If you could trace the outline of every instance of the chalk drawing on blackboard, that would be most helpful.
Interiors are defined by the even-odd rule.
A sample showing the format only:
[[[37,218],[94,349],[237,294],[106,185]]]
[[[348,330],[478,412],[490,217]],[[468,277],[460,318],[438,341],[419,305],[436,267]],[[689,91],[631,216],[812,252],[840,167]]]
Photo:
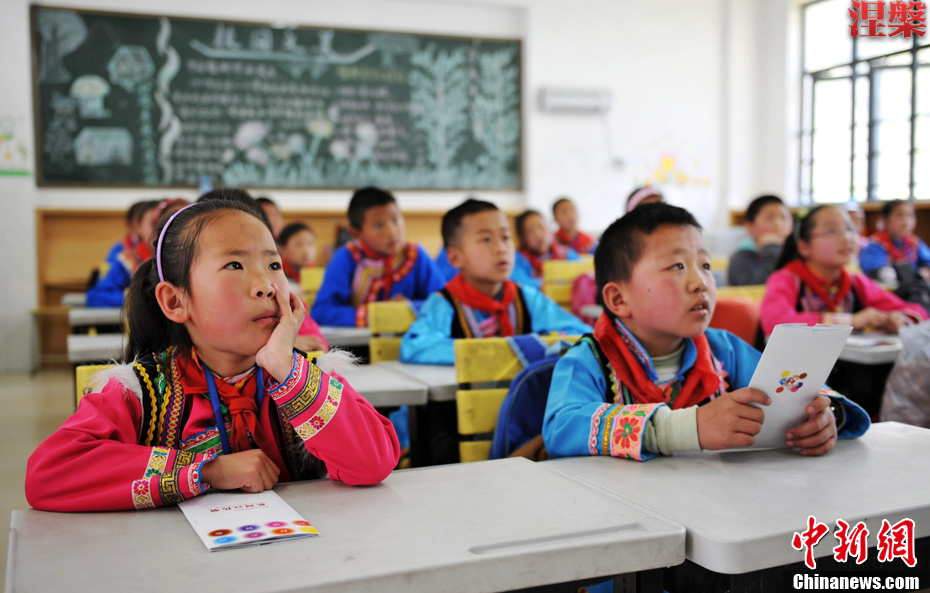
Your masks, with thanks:
[[[381,66],[385,68],[395,68],[395,59],[399,56],[403,56],[408,55],[419,49],[419,42],[415,37],[407,35],[388,33],[376,33],[367,35],[366,39],[369,43],[376,46],[381,60]]]
[[[63,95],[57,91],[53,91],[50,103],[53,113],[52,118],[44,131],[42,141],[42,151],[46,155],[45,164],[45,169],[51,172],[64,173],[72,171],[74,167],[73,150],[73,134],[78,128],[76,108],[71,98]]]
[[[44,83],[68,83],[72,77],[70,72],[65,68],[62,59],[80,47],[87,37],[87,28],[82,18],[76,12],[61,10],[40,10],[37,18],[39,35],[41,39],[41,44],[39,54],[39,80]]]
[[[249,48],[254,51],[263,52],[268,52],[273,51],[274,45],[273,32],[267,28],[259,28],[254,30],[250,33]]]
[[[170,21],[162,16],[159,20],[159,31],[156,37],[156,49],[159,55],[166,59],[164,65],[157,71],[154,98],[160,109],[161,117],[157,128],[162,135],[159,141],[158,156],[158,162],[162,172],[162,181],[167,184],[173,183],[174,171],[172,156],[173,147],[181,135],[182,127],[180,120],[174,112],[173,106],[169,99],[171,83],[179,71],[181,62],[178,52],[170,44],[172,30]]]
[[[80,132],[74,142],[74,150],[78,164],[84,166],[125,165],[132,165],[132,136],[126,128],[87,127]]]
[[[433,43],[424,49],[411,54],[411,64],[416,67],[410,74],[411,96],[411,113],[414,127],[425,135],[427,161],[435,168],[438,187],[453,187],[457,176],[454,165],[458,151],[466,141],[469,127],[468,114],[469,99],[468,94],[468,74],[463,66],[466,57],[464,48],[458,48],[452,51],[438,50]]]
[[[192,48],[209,58],[220,59],[231,59],[269,62],[273,63],[297,80],[307,69],[315,80],[321,77],[331,66],[353,64],[377,50],[377,46],[369,43],[349,53],[338,53],[333,49],[332,44],[335,32],[331,30],[323,30],[319,32],[319,48],[310,48],[307,52],[294,50],[303,49],[293,44],[282,51],[270,49],[242,48],[236,39],[234,26],[221,23],[217,25],[213,40],[212,46],[195,39],[190,44]]]
[[[482,53],[478,58],[477,93],[472,102],[472,135],[484,148],[486,153],[479,158],[479,164],[492,178],[492,183],[505,183],[510,162],[517,157],[520,133],[520,123],[518,118],[519,88],[517,65],[511,63],[515,55],[515,48],[504,48],[499,50]]]
[[[155,68],[151,56],[146,48],[142,46],[119,46],[107,66],[110,83],[121,86],[131,93],[139,83],[149,80],[153,76]]]
[[[104,107],[104,101],[111,89],[110,85],[100,76],[88,74],[78,77],[71,86],[70,95],[76,102],[80,117],[84,119],[99,119],[108,117],[111,113]]]

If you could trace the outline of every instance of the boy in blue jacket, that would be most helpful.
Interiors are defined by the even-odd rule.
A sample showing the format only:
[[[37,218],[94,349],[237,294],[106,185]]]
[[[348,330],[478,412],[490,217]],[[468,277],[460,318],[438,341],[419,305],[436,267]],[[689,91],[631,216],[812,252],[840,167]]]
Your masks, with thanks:
[[[699,224],[688,211],[660,202],[639,207],[614,223],[603,234],[595,255],[596,281],[604,309],[592,336],[583,337],[555,366],[542,432],[549,456],[608,455],[639,460],[686,450],[713,450],[751,446],[764,420],[764,410],[750,403],[769,405],[769,395],[747,386],[762,354],[729,332],[707,328],[715,307],[716,290],[708,255],[702,244]],[[802,455],[823,455],[832,449],[837,438],[860,436],[870,426],[867,414],[858,406],[826,388],[806,408],[807,420],[785,434],[786,446],[798,449]]]
[[[433,292],[442,288],[443,280],[434,263],[422,246],[406,242],[404,219],[392,194],[376,187],[365,187],[354,192],[348,208],[348,218],[354,240],[338,249],[333,255],[326,269],[323,281],[310,314],[322,326],[368,327],[367,303],[375,301],[402,300],[412,301],[416,306]]]

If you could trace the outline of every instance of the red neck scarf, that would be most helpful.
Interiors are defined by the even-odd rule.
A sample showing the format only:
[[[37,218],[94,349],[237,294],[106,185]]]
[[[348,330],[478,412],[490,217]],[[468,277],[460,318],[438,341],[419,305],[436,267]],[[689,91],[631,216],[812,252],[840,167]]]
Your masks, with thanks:
[[[902,246],[899,248],[885,231],[880,231],[872,235],[871,239],[884,247],[888,253],[892,263],[903,263],[901,262],[913,263],[916,259],[916,255],[918,247],[918,243],[916,238],[912,236],[906,236],[901,239]]]
[[[229,442],[233,453],[252,449],[249,439],[250,433],[257,446],[268,453],[276,450],[275,445],[264,437],[259,424],[256,396],[256,382],[257,373],[253,372],[234,385],[228,383],[221,378],[214,377],[217,390],[221,403],[227,407],[231,421],[231,431]],[[177,355],[177,363],[182,386],[185,393],[198,394],[209,394],[205,376],[196,353],[192,348],[190,357],[182,354]]]
[[[574,248],[579,254],[588,253],[588,252],[593,244],[593,239],[589,236],[581,232],[577,232],[574,238],[570,237],[563,229],[559,228],[555,234],[556,240],[563,245]]]
[[[486,295],[464,280],[463,274],[458,274],[446,284],[445,288],[453,297],[466,306],[495,316],[499,326],[501,336],[506,337],[515,335],[513,326],[508,311],[509,305],[516,299],[518,287],[514,282],[508,280],[504,282],[501,300],[497,300]]]
[[[285,274],[287,278],[300,282],[300,272],[293,266],[284,258],[282,256],[282,267]]]
[[[840,277],[836,282],[832,283],[812,271],[802,259],[795,259],[784,267],[794,274],[828,307],[830,312],[842,312],[844,299],[851,289],[852,285],[851,275],[844,269],[840,269]]]
[[[140,265],[153,256],[145,242],[130,234],[126,236],[122,242],[125,260],[131,268],[130,272],[134,273]]]
[[[534,277],[539,278],[543,276],[543,261],[548,260],[557,260],[566,259],[567,255],[567,249],[563,246],[557,243],[553,243],[548,252],[541,255],[534,252],[527,248],[523,248],[519,251],[528,259],[532,266],[534,273]]]
[[[656,384],[644,367],[648,354],[642,351],[631,338],[621,333],[621,328],[616,325],[607,314],[603,313],[596,322],[593,334],[607,358],[619,382],[628,388],[638,403],[669,403],[671,389],[663,389]],[[715,394],[721,388],[721,383],[706,336],[702,334],[692,340],[697,348],[696,361],[688,373],[672,405],[676,409],[690,407]]]
[[[395,255],[391,254],[386,256],[374,250],[362,241],[357,241],[365,257],[369,259],[381,261],[384,267],[384,273],[382,286],[384,290],[385,299],[389,299],[393,281],[393,263]]]

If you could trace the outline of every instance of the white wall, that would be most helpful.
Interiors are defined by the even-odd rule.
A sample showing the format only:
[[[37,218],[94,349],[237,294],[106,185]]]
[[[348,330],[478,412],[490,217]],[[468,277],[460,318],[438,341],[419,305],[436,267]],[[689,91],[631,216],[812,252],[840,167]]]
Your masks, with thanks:
[[[784,192],[784,172],[785,136],[784,41],[789,0],[759,3],[752,0],[700,0],[663,6],[631,0],[268,0],[253,2],[162,0],[156,4],[135,0],[56,0],[53,5],[121,11],[158,12],[177,15],[465,35],[524,38],[524,191],[482,193],[505,208],[517,209],[527,205],[546,211],[555,197],[567,193],[579,202],[583,227],[598,232],[621,213],[624,199],[634,184],[656,180],[664,159],[673,163],[680,180],[664,185],[670,201],[691,208],[705,225],[724,224],[729,207],[741,207],[758,191]],[[73,190],[36,188],[33,178],[0,177],[0,342],[0,370],[27,368],[31,327],[28,310],[36,305],[34,208],[124,208],[137,199],[164,194],[153,190]],[[24,120],[31,151],[32,111],[28,0],[4,0],[0,12],[0,71],[5,86],[0,94],[0,114]],[[606,117],[541,113],[535,99],[541,86],[610,88],[614,107]],[[349,192],[273,191],[272,196],[286,209],[341,209],[347,205]],[[444,210],[461,201],[462,192],[398,192],[401,208]],[[757,149],[757,135],[773,136]]]

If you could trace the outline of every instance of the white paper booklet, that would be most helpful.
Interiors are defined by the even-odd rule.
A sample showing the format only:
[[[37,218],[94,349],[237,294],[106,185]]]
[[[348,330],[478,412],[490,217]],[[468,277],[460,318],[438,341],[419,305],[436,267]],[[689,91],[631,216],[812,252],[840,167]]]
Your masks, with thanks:
[[[319,535],[318,531],[271,489],[260,493],[228,492],[206,493],[183,502],[178,505],[186,518],[209,551],[238,548],[244,546]]]
[[[820,391],[843,348],[852,328],[848,326],[832,325],[780,324],[775,327],[748,386],[765,392],[773,400],[770,406],[759,406],[765,411],[765,419],[761,431],[755,438],[753,449],[784,447],[786,431],[803,423],[807,417],[804,409]]]

